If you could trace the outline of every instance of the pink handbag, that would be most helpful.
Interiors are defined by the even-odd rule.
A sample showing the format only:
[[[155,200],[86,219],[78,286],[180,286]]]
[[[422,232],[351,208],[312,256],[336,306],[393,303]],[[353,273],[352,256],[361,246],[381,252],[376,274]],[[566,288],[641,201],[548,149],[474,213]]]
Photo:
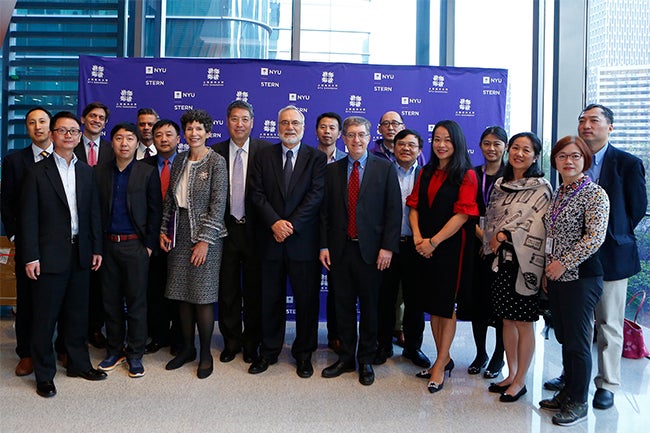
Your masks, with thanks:
[[[633,359],[638,359],[650,356],[644,340],[643,331],[641,327],[637,322],[638,315],[645,301],[646,297],[645,291],[641,290],[634,294],[627,303],[628,307],[636,297],[641,296],[641,301],[634,317],[634,320],[624,319],[624,326],[623,330],[624,336],[623,352],[622,357]]]

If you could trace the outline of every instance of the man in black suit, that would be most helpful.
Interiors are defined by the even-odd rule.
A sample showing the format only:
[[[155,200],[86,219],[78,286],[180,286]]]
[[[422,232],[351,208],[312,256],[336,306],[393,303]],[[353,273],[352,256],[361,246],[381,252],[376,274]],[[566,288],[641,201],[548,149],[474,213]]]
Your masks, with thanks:
[[[393,254],[399,250],[400,230],[402,211],[398,179],[392,162],[368,153],[367,149],[370,139],[370,122],[363,117],[353,116],[344,120],[343,135],[348,152],[348,157],[327,166],[326,194],[321,219],[321,242],[320,261],[330,272],[330,282],[334,288],[338,332],[342,343],[338,361],[322,371],[322,377],[332,378],[355,370],[355,352],[359,365],[359,382],[364,385],[371,385],[374,381],[372,362],[377,348],[377,316],[379,295],[383,272],[390,266]],[[357,336],[356,305],[358,298],[360,308],[359,343],[357,351]]]
[[[30,146],[5,156],[2,161],[1,204],[2,220],[7,237],[15,246],[16,303],[17,307],[15,324],[16,336],[16,352],[20,359],[15,371],[16,376],[23,376],[31,374],[33,370],[33,366],[30,347],[32,331],[32,291],[30,287],[30,282],[25,273],[24,261],[22,259],[22,250],[19,240],[16,236],[19,232],[18,227],[20,222],[19,211],[19,200],[24,178],[27,172],[37,163],[51,155],[53,148],[49,133],[51,113],[42,107],[35,107],[28,111],[25,119],[27,130],[32,142]]]
[[[324,153],[301,142],[304,134],[305,118],[296,106],[287,106],[279,111],[278,121],[281,143],[261,149],[256,156],[250,179],[251,200],[259,218],[257,243],[262,260],[262,338],[260,355],[249,368],[249,373],[256,374],[267,370],[268,366],[276,362],[284,341],[286,314],[286,284],[288,276],[294,296],[296,311],[296,336],[292,348],[292,354],[297,362],[297,373],[300,378],[312,377],[311,353],[317,349],[320,280],[320,265],[318,261],[318,230],[319,210],[324,195],[326,162]]]
[[[98,165],[96,173],[101,209],[102,230],[104,235],[104,264],[100,273],[102,296],[106,320],[107,356],[99,365],[99,370],[110,371],[123,362],[126,356],[130,378],[142,377],[145,373],[142,363],[147,337],[147,278],[151,253],[158,243],[162,214],[162,199],[159,175],[154,167],[141,161],[136,161],[135,154],[139,140],[139,131],[136,125],[131,123],[120,123],[111,130],[111,138],[116,160]],[[128,313],[125,315],[125,302]],[[123,349],[126,337],[125,354]]]
[[[27,277],[33,280],[33,331],[31,347],[38,394],[44,397],[51,397],[57,394],[53,379],[57,371],[52,343],[55,325],[60,315],[64,323],[64,344],[68,355],[67,376],[82,377],[88,380],[100,380],[106,378],[106,374],[92,368],[86,343],[88,308],[89,269],[98,270],[102,262],[102,248],[99,204],[93,170],[75,157],[73,150],[81,133],[80,123],[71,112],[59,112],[51,119],[51,136],[54,143],[54,152],[52,156],[37,164],[27,174],[21,197],[21,223],[19,227]]]
[[[393,355],[392,339],[396,315],[395,306],[400,286],[403,292],[404,304],[403,328],[404,334],[404,348],[402,355],[420,367],[427,368],[431,365],[429,358],[421,351],[422,337],[424,329],[424,316],[415,294],[417,279],[412,265],[417,256],[408,217],[409,209],[406,205],[406,198],[410,194],[421,169],[417,161],[421,153],[423,145],[423,139],[415,130],[403,129],[394,136],[394,152],[398,180],[400,185],[402,204],[402,213],[399,254],[394,254],[389,268],[385,271],[379,298],[378,323],[378,349],[372,364],[379,365],[385,363],[387,359]]]
[[[164,297],[167,278],[167,253],[162,251],[157,244],[150,258],[147,302],[148,332],[151,340],[145,347],[145,353],[155,353],[163,347],[171,345],[171,351],[174,355],[182,345],[182,341],[177,318],[178,314],[176,302]],[[153,125],[152,132],[156,154],[142,161],[156,168],[159,175],[161,186],[161,194],[163,201],[168,189],[172,164],[177,154],[177,147],[180,142],[180,126],[175,122],[168,119],[161,119]]]
[[[79,143],[73,151],[79,159],[92,167],[112,160],[114,156],[111,142],[100,138],[110,115],[110,111],[106,105],[100,102],[92,102],[83,109],[81,120],[83,127],[83,134]],[[88,337],[89,343],[98,348],[105,348],[106,340],[101,330],[104,325],[104,314],[98,272],[91,272],[88,331]]]
[[[229,182],[229,190],[225,221],[229,236],[224,239],[223,254],[220,273],[220,285],[218,303],[219,328],[224,340],[224,349],[220,356],[220,362],[231,362],[242,348],[245,362],[251,363],[257,358],[261,337],[261,262],[255,247],[254,236],[255,217],[247,191],[249,168],[253,167],[257,152],[272,143],[250,137],[254,119],[254,108],[246,101],[237,100],[230,103],[227,109],[227,124],[230,138],[214,145],[212,149],[224,157],[228,164]]]

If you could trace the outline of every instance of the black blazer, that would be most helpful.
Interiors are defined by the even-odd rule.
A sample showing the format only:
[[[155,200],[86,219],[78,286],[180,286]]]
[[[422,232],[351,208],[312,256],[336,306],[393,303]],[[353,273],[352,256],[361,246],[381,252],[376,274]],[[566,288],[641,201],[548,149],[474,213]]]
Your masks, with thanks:
[[[249,186],[250,198],[259,219],[257,238],[260,244],[260,254],[262,258],[270,260],[279,260],[282,256],[284,246],[289,259],[300,261],[316,260],[319,254],[318,237],[319,210],[324,196],[325,188],[326,155],[317,149],[301,143],[295,163],[288,194],[285,195],[284,187],[281,143],[258,150],[249,178],[250,182]],[[289,220],[293,225],[294,233],[282,243],[277,243],[274,239],[271,226],[280,219]]]
[[[104,139],[100,139],[98,159],[97,166],[110,161],[114,159],[115,155],[110,141]],[[75,147],[74,152],[77,156],[79,160],[84,161],[82,162],[87,163],[87,156],[85,150],[85,146],[82,137],[78,145]]]
[[[22,222],[20,226],[21,242],[23,246],[24,263],[40,260],[41,273],[61,273],[68,269],[73,246],[71,242],[71,216],[63,184],[56,165],[55,157],[52,156],[38,163],[27,173],[21,197],[21,208]],[[99,202],[93,169],[83,162],[77,161],[75,168],[76,194],[78,218],[78,233],[79,265],[85,269],[91,266],[92,254],[102,254],[102,246]]]
[[[155,250],[159,243],[159,237],[162,215],[162,195],[158,170],[150,164],[135,160],[132,165],[127,187],[127,208],[130,220],[141,242],[151,250]],[[95,167],[101,207],[102,232],[107,233],[112,213],[113,193],[113,183],[115,164],[113,161]]]
[[[19,215],[19,201],[25,175],[29,169],[35,165],[31,144],[28,147],[11,153],[5,156],[2,160],[2,179],[0,185],[0,201],[2,220],[7,238],[10,238],[18,233]]]
[[[363,260],[369,264],[375,263],[380,249],[390,250],[395,253],[399,252],[399,243],[401,231],[402,204],[400,188],[395,168],[392,162],[369,153],[360,187],[357,205],[357,226],[360,250]],[[321,214],[321,248],[328,248],[332,262],[340,260],[342,255],[347,236],[348,214],[348,157],[327,165],[326,197]]]
[[[598,184],[607,192],[610,202],[610,211],[606,239],[599,252],[604,272],[604,280],[611,281],[630,277],[640,271],[640,260],[634,230],[645,214],[647,207],[645,172],[642,161],[637,157],[616,148],[610,144],[605,154]]]
[[[249,143],[249,151],[245,185],[245,209],[247,222],[246,226],[248,231],[252,230],[254,226],[254,212],[252,203],[250,199],[249,188],[251,173],[255,159],[259,150],[272,145],[270,142],[260,139],[250,138]],[[229,178],[230,180],[230,165],[229,161],[230,139],[212,145],[212,149],[223,157],[226,162]],[[225,215],[226,228],[230,228],[233,223],[230,217],[230,183],[229,181],[229,190]]]

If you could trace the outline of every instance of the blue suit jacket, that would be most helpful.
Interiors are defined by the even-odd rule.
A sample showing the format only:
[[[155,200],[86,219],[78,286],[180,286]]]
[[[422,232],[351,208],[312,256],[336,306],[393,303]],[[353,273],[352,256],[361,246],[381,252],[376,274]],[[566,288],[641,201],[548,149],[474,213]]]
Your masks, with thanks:
[[[610,212],[606,238],[600,250],[600,257],[604,270],[604,280],[609,281],[627,278],[640,271],[640,260],[634,230],[645,214],[647,207],[645,172],[642,161],[638,158],[628,153],[614,147],[610,144],[605,154],[598,184],[607,192],[610,202]]]

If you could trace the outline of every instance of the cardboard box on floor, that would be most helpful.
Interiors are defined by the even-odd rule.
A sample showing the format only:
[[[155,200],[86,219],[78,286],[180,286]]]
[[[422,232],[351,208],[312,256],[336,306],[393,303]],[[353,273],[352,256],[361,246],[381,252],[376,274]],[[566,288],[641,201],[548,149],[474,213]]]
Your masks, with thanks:
[[[15,249],[12,243],[4,236],[0,236],[0,305],[16,306],[16,285],[15,264],[14,259]]]

